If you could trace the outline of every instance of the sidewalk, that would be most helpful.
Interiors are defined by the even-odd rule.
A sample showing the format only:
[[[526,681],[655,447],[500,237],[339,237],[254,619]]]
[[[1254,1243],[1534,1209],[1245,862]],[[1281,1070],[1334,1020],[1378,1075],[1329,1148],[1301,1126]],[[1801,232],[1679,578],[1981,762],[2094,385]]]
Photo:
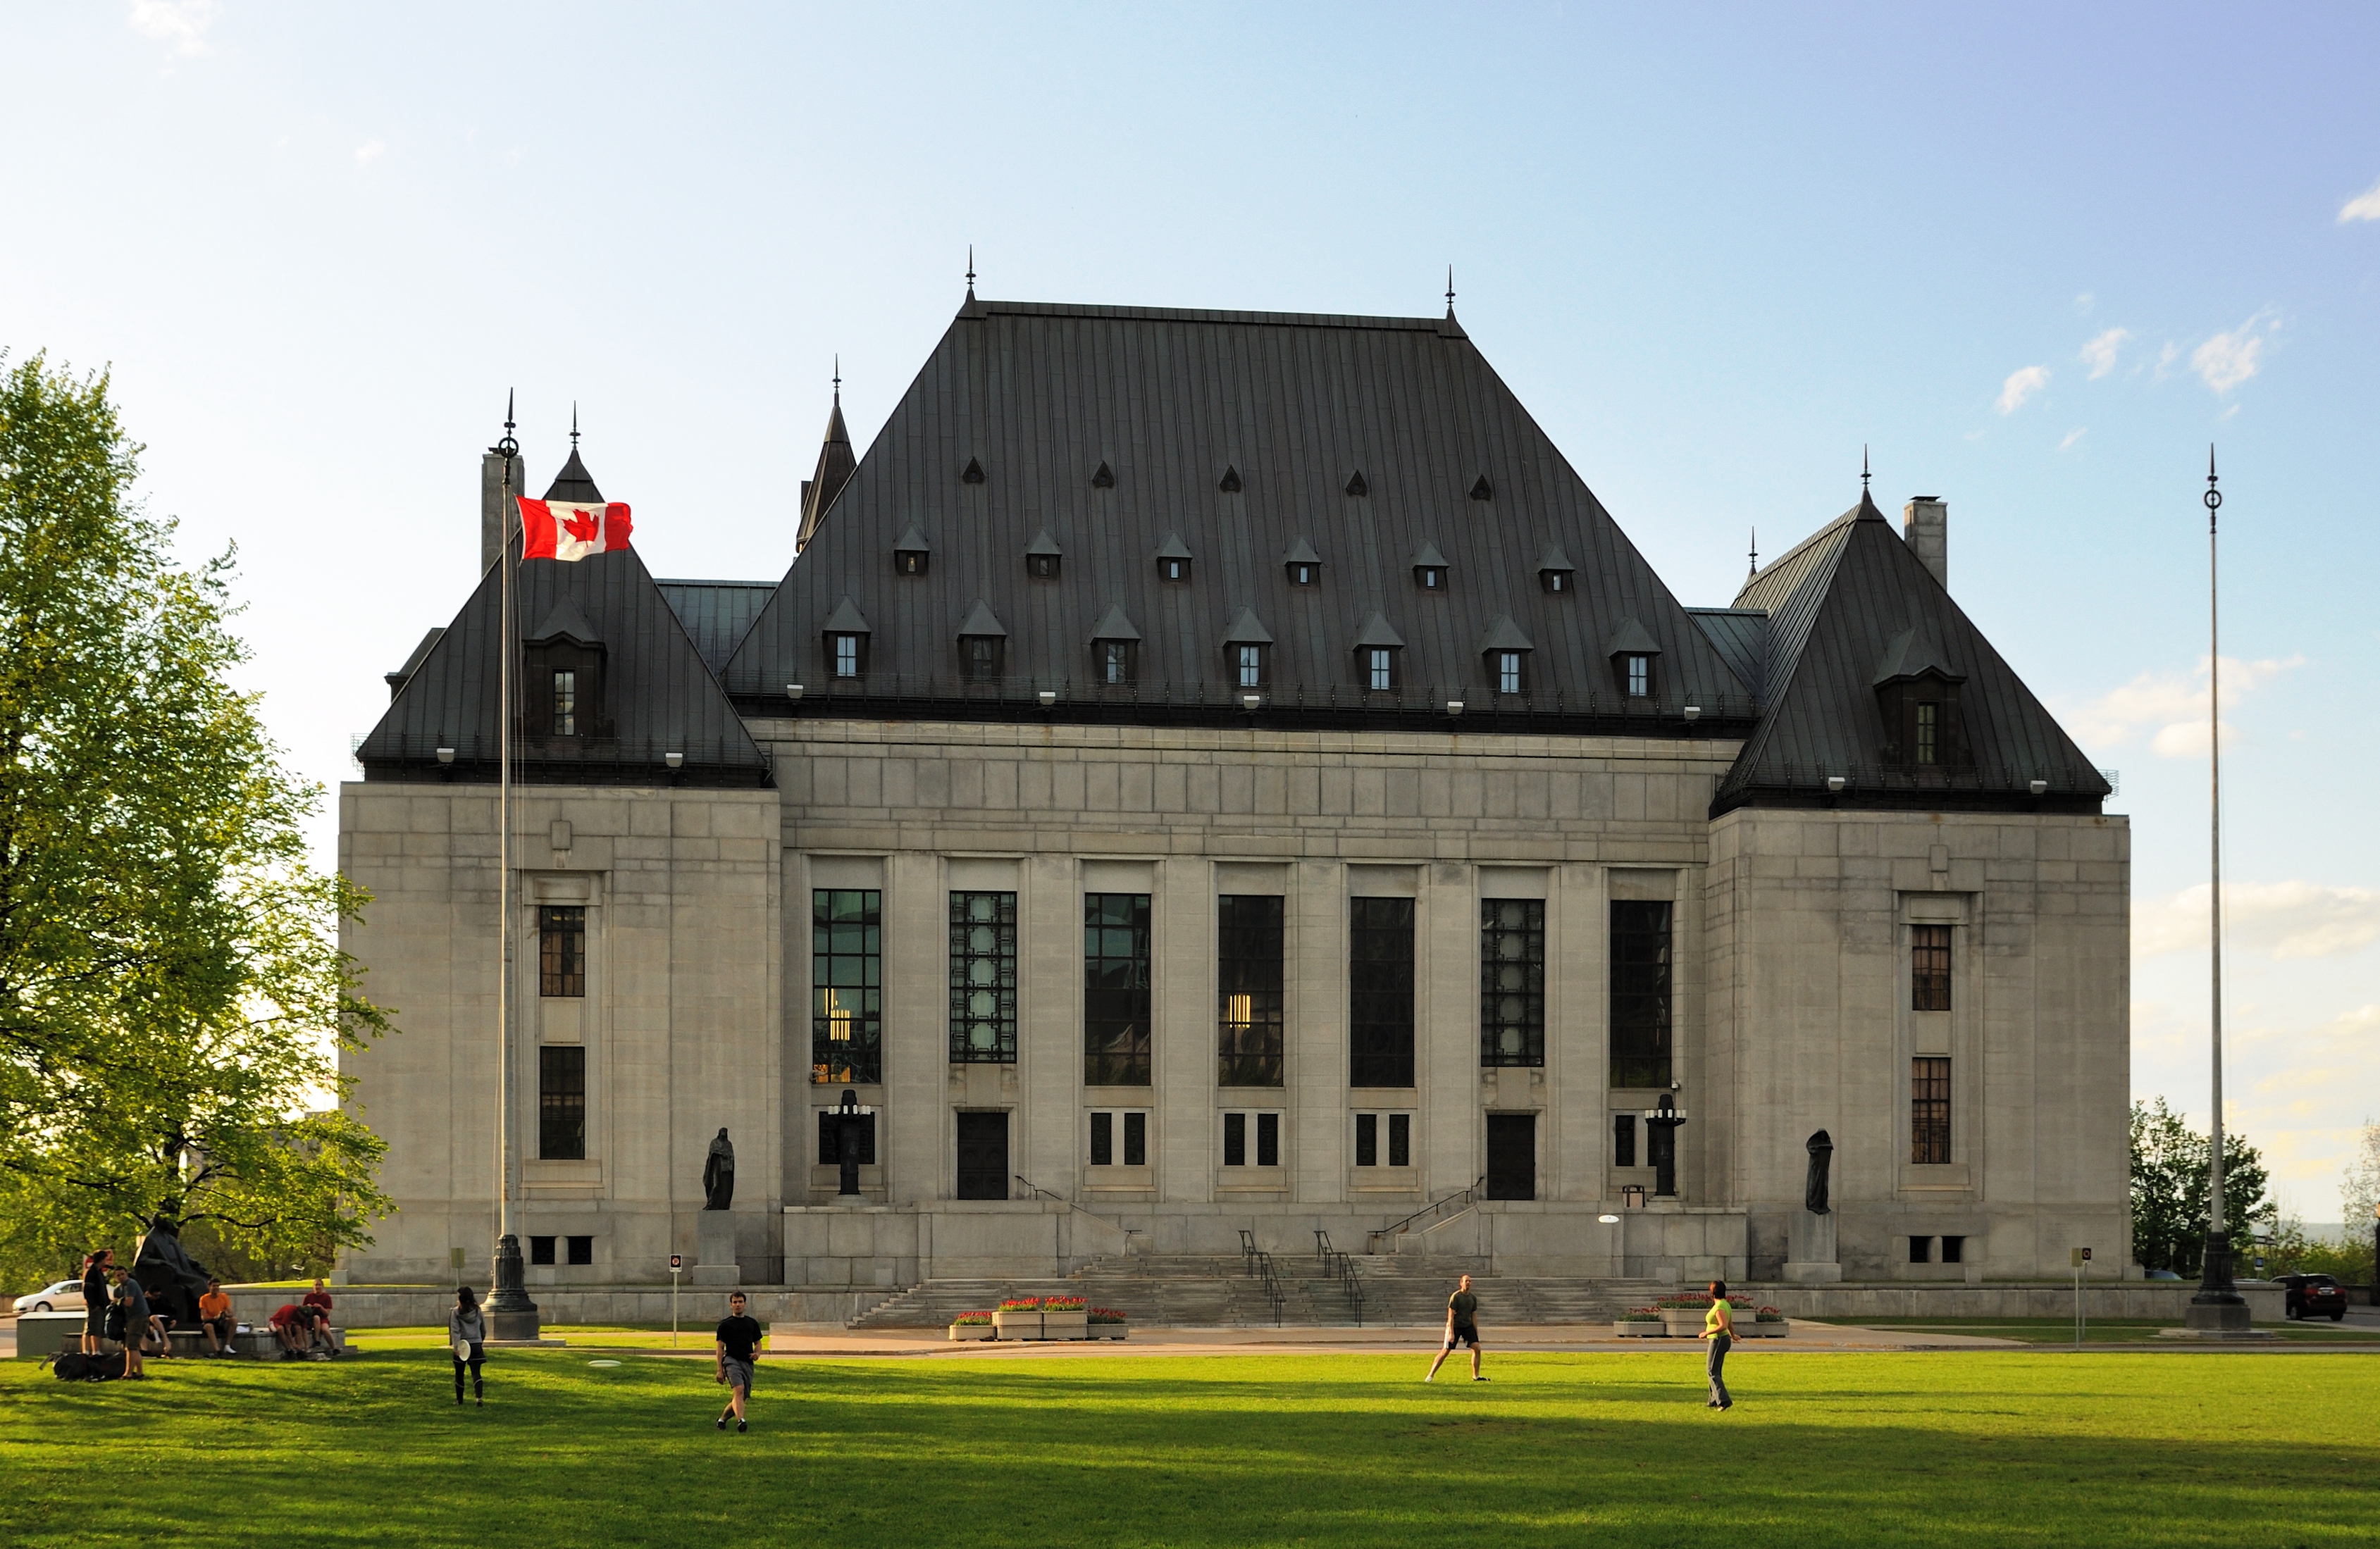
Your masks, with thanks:
[[[816,1358],[931,1357],[997,1359],[1043,1359],[1071,1357],[1430,1352],[1442,1337],[1442,1325],[1350,1328],[1134,1328],[1129,1340],[1034,1342],[952,1341],[941,1329],[852,1330],[831,1325],[779,1325],[771,1329],[766,1353]],[[1867,1329],[1795,1320],[1787,1337],[1738,1341],[1738,1356],[1792,1351],[1824,1352],[2025,1349],[2020,1341],[1928,1332]],[[1534,1352],[1697,1353],[1703,1348],[1697,1339],[1613,1337],[1607,1324],[1581,1325],[1512,1325],[1482,1331],[1488,1351]]]

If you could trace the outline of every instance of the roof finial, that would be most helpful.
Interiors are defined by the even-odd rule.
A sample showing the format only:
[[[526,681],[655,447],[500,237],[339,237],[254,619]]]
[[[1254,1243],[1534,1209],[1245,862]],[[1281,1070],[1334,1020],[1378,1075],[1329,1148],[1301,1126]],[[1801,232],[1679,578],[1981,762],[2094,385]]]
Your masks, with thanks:
[[[2207,477],[2208,490],[2202,498],[2203,502],[2209,513],[2210,533],[2214,532],[2216,522],[2216,514],[2222,503],[2222,497],[2217,485],[2214,445],[2210,442],[2209,462],[2209,472]]]
[[[839,351],[834,355],[834,372],[832,380],[834,404],[839,406],[840,371],[839,367]]]
[[[968,247],[968,265],[966,273],[967,292],[967,299],[972,302],[975,298],[975,291],[976,272],[971,242]]]
[[[1757,557],[1756,526],[1751,528],[1751,545],[1748,556],[1750,563],[1749,575],[1756,575],[1758,571]]]
[[[1445,294],[1448,306],[1448,317],[1452,318],[1454,311],[1455,292],[1452,281],[1452,268],[1451,262],[1448,268],[1448,287]]]
[[[577,447],[580,434],[577,422],[577,405],[574,399],[572,415],[571,443],[575,453]]]
[[[514,414],[514,391],[508,388],[506,418],[504,423],[504,434],[494,450],[508,462],[518,453],[518,444],[513,434],[516,428]]]
[[[1868,448],[1864,442],[1863,448],[1863,466],[1862,476],[1864,499],[1867,494],[1870,478]]]

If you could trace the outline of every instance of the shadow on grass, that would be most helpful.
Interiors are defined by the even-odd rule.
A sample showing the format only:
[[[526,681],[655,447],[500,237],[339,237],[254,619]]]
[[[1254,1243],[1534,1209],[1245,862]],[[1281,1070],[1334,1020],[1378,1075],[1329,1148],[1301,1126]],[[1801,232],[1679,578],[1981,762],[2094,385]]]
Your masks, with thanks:
[[[438,1352],[392,1352],[332,1366],[168,1364],[147,1385],[67,1386],[24,1368],[0,1375],[0,1540],[21,1545],[132,1537],[158,1542],[716,1543],[795,1537],[841,1544],[1273,1543],[1706,1542],[1716,1532],[1753,1543],[2321,1543],[2370,1542],[2379,1456],[2349,1410],[2369,1366],[2348,1356],[2265,1362],[2235,1357],[1850,1356],[1785,1361],[1731,1361],[1740,1407],[1723,1417],[1705,1410],[1696,1356],[1514,1356],[1491,1362],[1491,1383],[1418,1383],[1427,1357],[1075,1359],[1060,1362],[766,1361],[759,1372],[752,1435],[716,1433],[710,1363],[635,1358],[600,1369],[567,1352],[499,1352],[489,1367],[491,1408],[454,1408],[449,1364]]]

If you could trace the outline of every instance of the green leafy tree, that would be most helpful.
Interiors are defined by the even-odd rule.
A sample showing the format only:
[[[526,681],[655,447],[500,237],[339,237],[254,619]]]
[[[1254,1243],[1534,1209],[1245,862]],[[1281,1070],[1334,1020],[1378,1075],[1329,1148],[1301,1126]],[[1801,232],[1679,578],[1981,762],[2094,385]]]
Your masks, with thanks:
[[[2134,1101],[2131,1117],[2131,1193],[2133,1256],[2146,1269],[2168,1269],[2188,1278],[2203,1273],[2205,1240],[2210,1228],[2209,1136],[2191,1129],[2160,1095],[2153,1105]],[[2246,1235],[2274,1219],[2275,1208],[2266,1197],[2269,1178],[2258,1150],[2234,1132],[2225,1138],[2225,1196],[2227,1226],[2234,1240],[2235,1264],[2241,1263]]]
[[[323,1243],[358,1244],[390,1204],[373,1182],[383,1143],[334,1106],[344,1091],[335,1052],[385,1031],[385,1015],[358,994],[356,969],[334,947],[335,922],[364,901],[353,888],[308,865],[301,826],[322,793],[284,770],[248,696],[226,681],[246,652],[229,630],[231,553],[188,571],[171,560],[172,523],[151,518],[128,500],[140,449],[124,436],[103,375],[77,379],[36,357],[0,370],[0,1271],[47,1274],[91,1245],[126,1249],[152,1218],[207,1224],[211,1238],[285,1263]]]

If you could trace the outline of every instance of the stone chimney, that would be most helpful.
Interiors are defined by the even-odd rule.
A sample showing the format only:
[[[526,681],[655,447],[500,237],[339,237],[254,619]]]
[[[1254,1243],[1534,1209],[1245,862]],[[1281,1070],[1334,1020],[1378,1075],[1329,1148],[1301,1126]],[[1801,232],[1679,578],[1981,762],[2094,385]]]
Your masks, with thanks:
[[[507,523],[503,495],[504,459],[492,449],[482,454],[480,500],[480,548],[482,574],[496,563],[506,534],[518,531],[517,506]],[[513,466],[511,495],[516,499],[528,493],[522,486],[527,479],[526,460],[516,454]]]
[[[1947,503],[1937,496],[1913,496],[1904,508],[1904,540],[1944,589],[1948,591],[1947,531]]]

